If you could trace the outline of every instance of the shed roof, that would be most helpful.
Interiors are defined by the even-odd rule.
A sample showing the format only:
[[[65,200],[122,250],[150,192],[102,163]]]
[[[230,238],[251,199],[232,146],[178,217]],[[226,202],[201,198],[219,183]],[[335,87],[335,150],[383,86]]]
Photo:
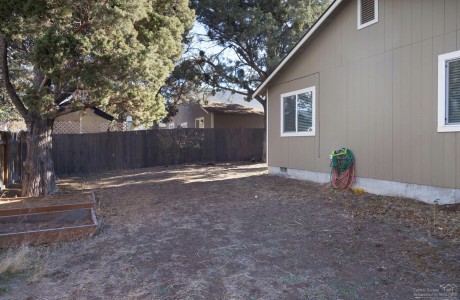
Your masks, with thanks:
[[[111,115],[101,110],[96,107],[86,107],[93,110],[95,114],[101,117],[110,121],[114,120],[114,117]],[[75,110],[70,106],[63,105],[59,107],[59,112],[60,110],[59,116],[60,116],[75,112],[77,110]]]
[[[244,115],[263,115],[263,111],[253,108],[234,103],[221,103],[215,102],[207,105],[203,105],[202,108],[208,112],[217,113],[233,114]]]

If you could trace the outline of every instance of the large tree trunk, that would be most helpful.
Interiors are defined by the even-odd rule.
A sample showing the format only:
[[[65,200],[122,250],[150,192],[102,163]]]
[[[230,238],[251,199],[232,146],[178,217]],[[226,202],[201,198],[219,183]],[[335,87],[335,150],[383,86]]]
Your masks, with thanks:
[[[56,185],[53,160],[52,157],[52,135],[53,120],[48,119],[44,119],[37,113],[32,113],[30,120],[28,123],[27,146],[27,157],[25,162],[24,177],[22,181],[22,196],[27,196],[27,197],[51,194],[56,193]]]

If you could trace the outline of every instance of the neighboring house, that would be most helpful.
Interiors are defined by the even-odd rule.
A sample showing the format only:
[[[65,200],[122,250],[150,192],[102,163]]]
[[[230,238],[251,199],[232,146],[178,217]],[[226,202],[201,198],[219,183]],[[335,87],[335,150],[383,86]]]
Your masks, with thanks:
[[[167,123],[166,127],[170,129],[179,127],[186,128],[264,128],[264,116],[263,111],[253,108],[233,103],[221,103],[216,102],[204,105],[193,103],[182,104],[178,106],[178,113],[173,117],[171,122]]]
[[[27,127],[24,121],[0,121],[0,131],[11,132],[17,132],[26,131],[27,129]]]
[[[331,151],[345,146],[355,153],[358,179],[355,186],[377,194],[405,196],[431,203],[460,203],[460,13],[460,1],[354,0],[336,0],[287,56],[258,88],[254,94],[268,96],[267,113],[267,159],[270,173],[319,182],[329,181]]]
[[[72,111],[69,109],[65,111],[55,118],[53,130],[53,134],[69,134],[92,133],[123,130],[123,124],[121,123],[114,122],[114,117],[104,112],[97,108],[93,107],[94,108],[86,108],[85,110],[77,111]]]

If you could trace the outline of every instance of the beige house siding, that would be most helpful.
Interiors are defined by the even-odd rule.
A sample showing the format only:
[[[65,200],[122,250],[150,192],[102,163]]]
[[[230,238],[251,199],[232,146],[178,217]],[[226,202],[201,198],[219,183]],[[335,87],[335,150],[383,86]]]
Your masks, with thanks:
[[[186,122],[188,128],[195,128],[195,118],[204,118],[204,128],[212,128],[211,123],[211,114],[206,112],[205,110],[200,107],[200,105],[192,103],[182,104],[178,107],[178,113],[173,117],[171,122],[166,124],[167,126],[172,123],[174,124],[175,128],[179,127],[182,123]]]
[[[188,104],[183,104],[178,107],[178,113],[173,117],[171,122],[166,124],[166,128],[168,128],[170,123],[174,123],[175,128],[179,127],[182,123],[187,122],[187,128],[195,128],[195,120],[198,118],[204,118],[204,128],[263,128],[264,122],[263,115],[242,115],[227,113],[214,113],[208,112],[199,105],[197,104],[190,103]]]
[[[264,115],[248,115],[226,114],[222,114],[214,113],[214,128],[264,128]]]
[[[53,130],[54,134],[69,134],[90,133],[105,132],[109,131],[109,126],[110,128],[112,122],[100,116],[95,114],[91,108],[86,108],[84,112],[82,111],[77,111],[73,112],[60,116],[55,119]]]
[[[362,177],[450,188],[460,188],[460,132],[437,133],[437,69],[438,55],[460,49],[460,1],[424,0],[409,1],[405,0],[379,0],[379,22],[357,31],[357,0],[345,1],[307,44],[295,54],[268,85],[268,166],[291,168],[319,172],[329,172],[329,155],[331,151],[345,146],[353,150],[357,160],[357,175]],[[316,137],[280,137],[280,94],[309,87],[316,86]]]

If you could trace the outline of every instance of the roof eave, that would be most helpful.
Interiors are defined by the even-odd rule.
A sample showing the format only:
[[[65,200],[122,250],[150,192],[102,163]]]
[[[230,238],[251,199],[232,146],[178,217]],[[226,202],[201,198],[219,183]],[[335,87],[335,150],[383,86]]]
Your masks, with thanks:
[[[321,26],[327,19],[344,0],[335,0],[331,5],[321,17],[314,25],[304,36],[275,69],[259,86],[253,94],[253,98],[258,95],[262,94],[265,90],[266,86],[272,79],[283,67],[290,59],[293,55],[294,56],[297,52],[310,38]]]

